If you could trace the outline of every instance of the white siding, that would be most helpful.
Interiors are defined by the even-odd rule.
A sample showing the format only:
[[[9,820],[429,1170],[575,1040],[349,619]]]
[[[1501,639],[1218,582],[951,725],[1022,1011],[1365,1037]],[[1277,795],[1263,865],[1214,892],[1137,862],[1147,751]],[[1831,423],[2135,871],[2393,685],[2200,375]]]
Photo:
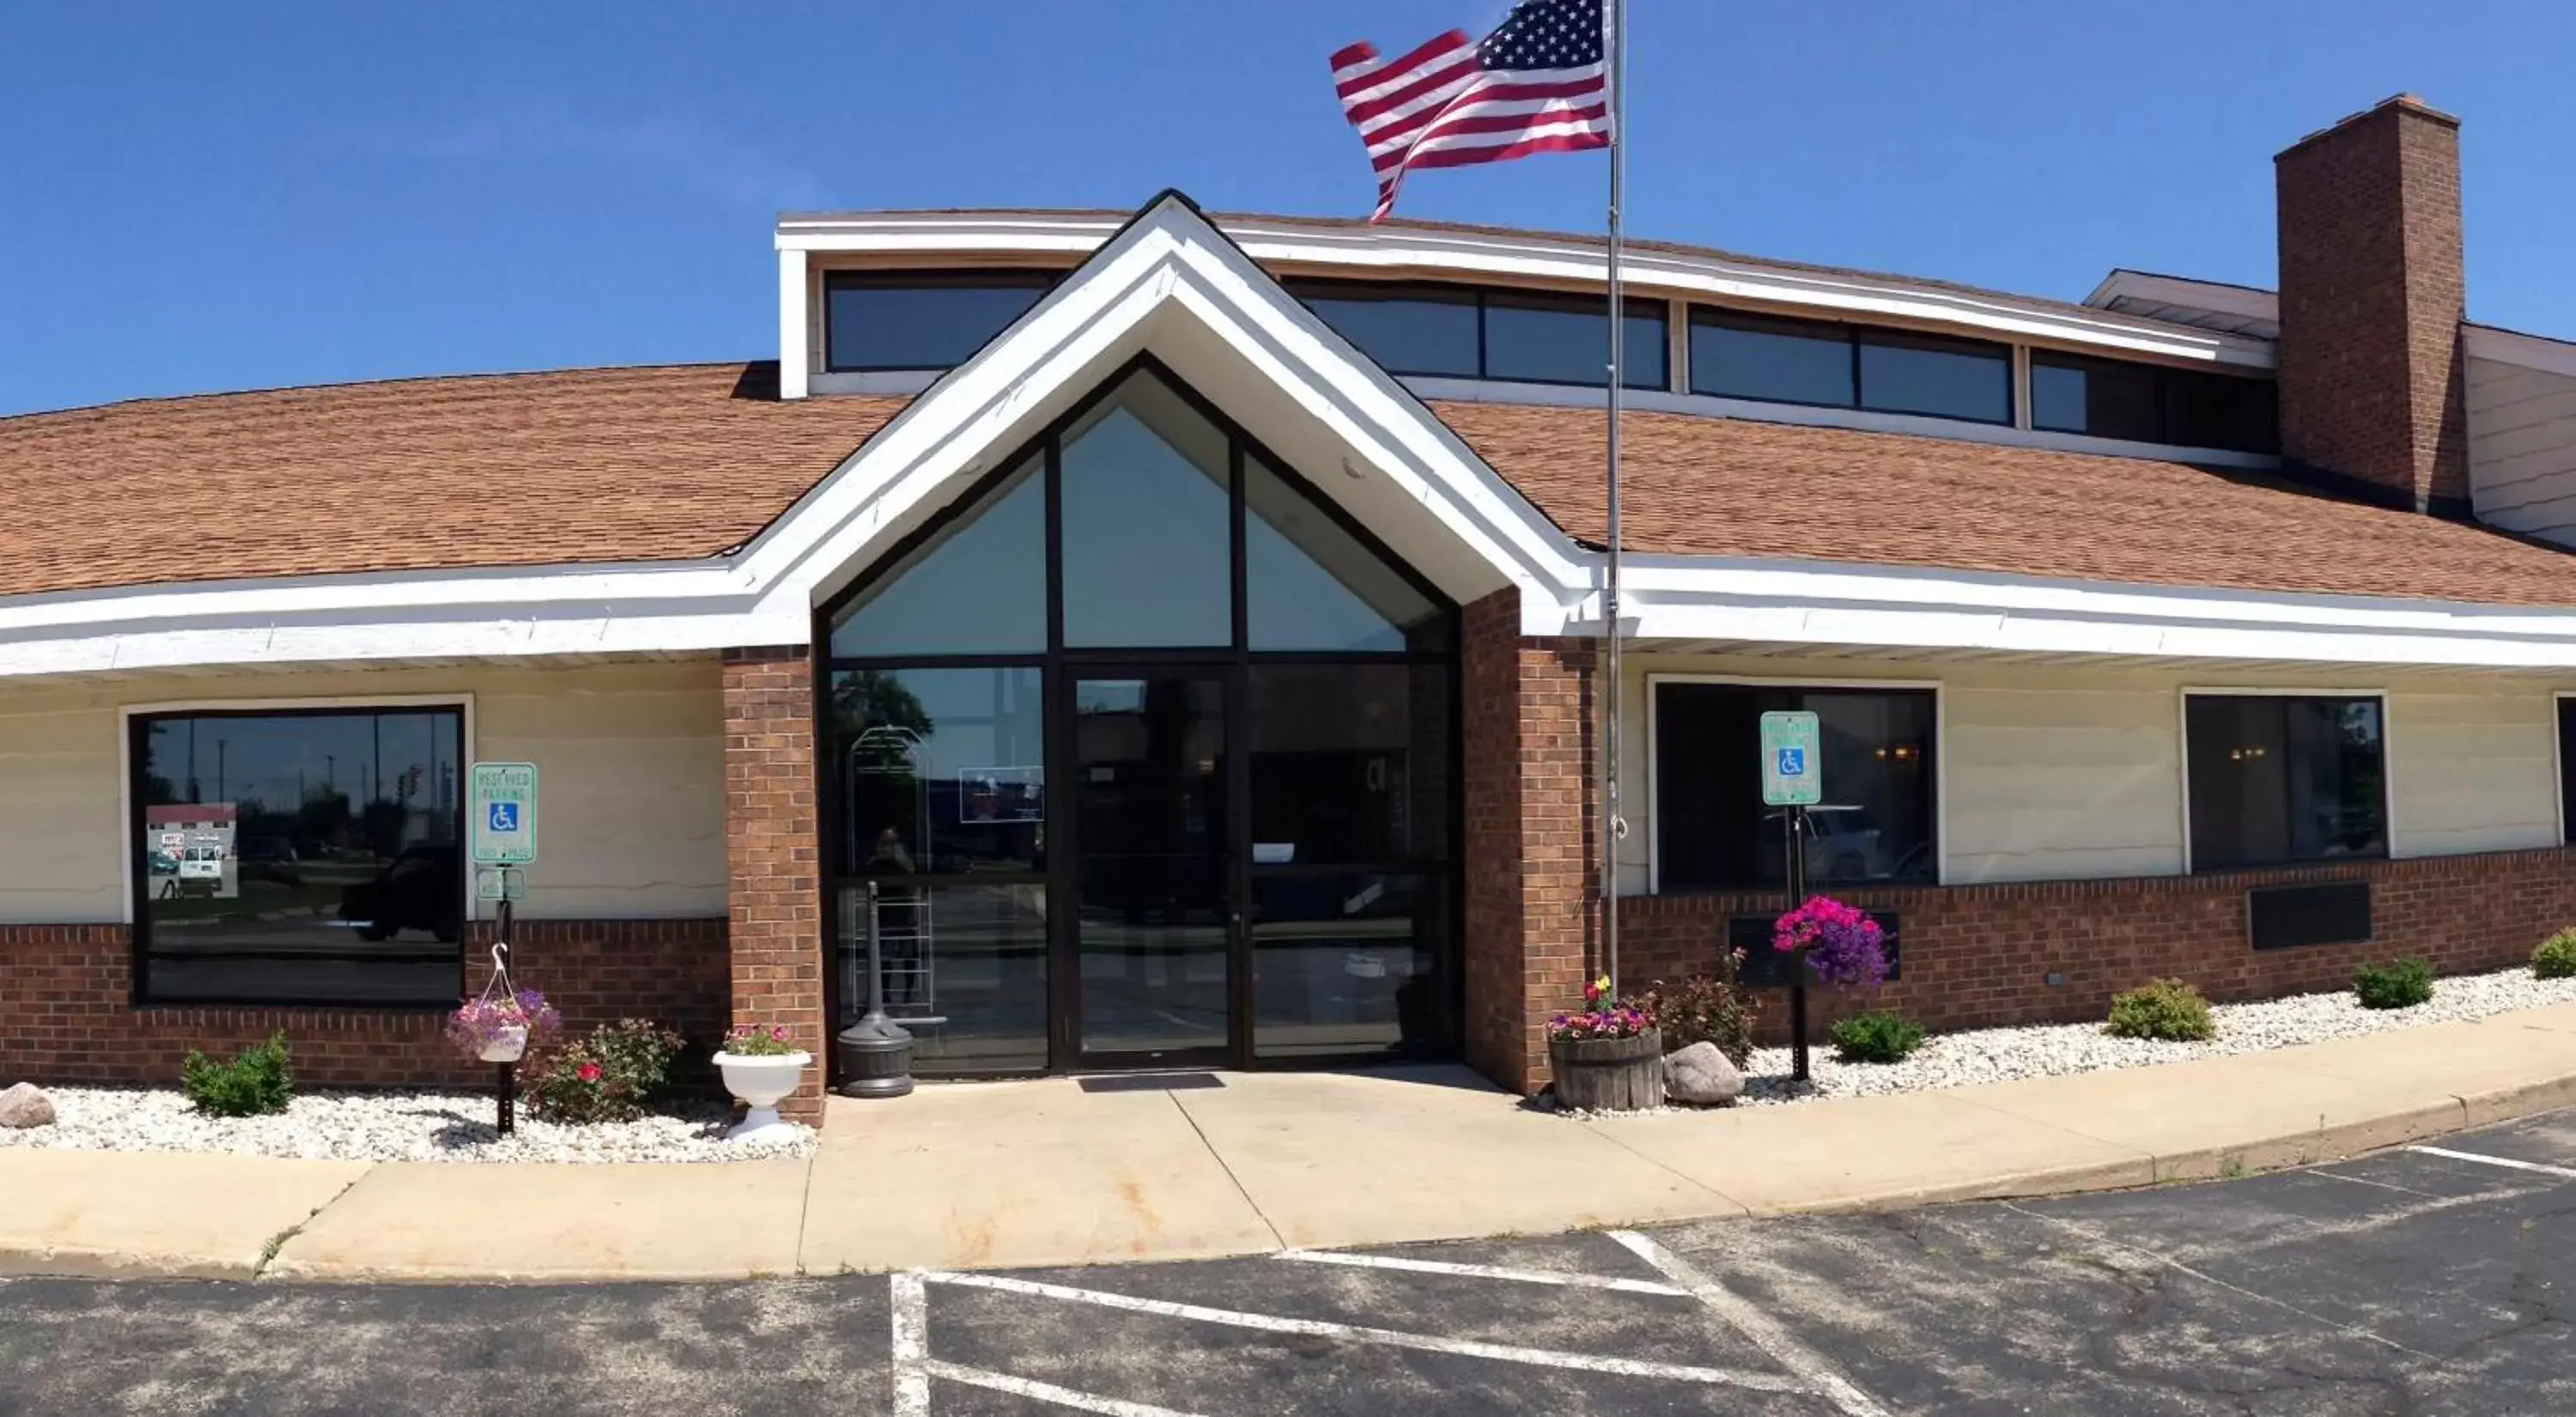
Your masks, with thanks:
[[[133,681],[75,689],[12,690],[0,698],[0,866],[0,922],[99,923],[126,919],[119,731],[121,706],[242,700],[280,701],[451,694],[474,701],[472,757],[535,761],[542,772],[541,857],[531,869],[525,913],[532,918],[641,918],[721,915],[727,910],[721,688],[713,660],[554,669],[417,669]]]
[[[2558,841],[2554,691],[2571,685],[2522,676],[2379,676],[2367,671],[2241,673],[2218,665],[2192,671],[2133,671],[1671,655],[1632,650],[1623,700],[1629,743],[1621,797],[1631,830],[1621,852],[1623,890],[1647,891],[1654,829],[1649,781],[1649,675],[1688,674],[1795,682],[1879,681],[1940,685],[1942,714],[1936,753],[1944,879],[1951,884],[2177,873],[2184,865],[2182,693],[2185,688],[2371,689],[2386,693],[2393,853],[2427,855],[2546,846]]]
[[[2465,361],[2472,499],[2478,518],[2504,529],[2576,546],[2576,377],[2487,359],[2470,358]]]

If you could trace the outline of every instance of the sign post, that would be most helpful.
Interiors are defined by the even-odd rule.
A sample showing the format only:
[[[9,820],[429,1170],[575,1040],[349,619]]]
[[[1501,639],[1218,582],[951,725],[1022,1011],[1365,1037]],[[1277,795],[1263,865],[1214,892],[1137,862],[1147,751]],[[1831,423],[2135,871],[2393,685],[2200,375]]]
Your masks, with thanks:
[[[537,767],[527,762],[478,762],[471,765],[468,816],[469,857],[475,868],[477,899],[496,901],[496,967],[506,971],[514,928],[514,903],[525,895],[525,868],[537,855]],[[515,1131],[515,1063],[500,1063],[498,1067],[496,1131],[507,1136]]]
[[[1794,911],[1807,901],[1806,859],[1807,809],[1822,803],[1819,722],[1811,711],[1772,711],[1760,715],[1763,793],[1766,805],[1779,808],[1784,819],[1787,908]],[[1793,1039],[1793,1080],[1803,1082],[1811,1078],[1805,956],[1802,950],[1792,959],[1791,1028]]]

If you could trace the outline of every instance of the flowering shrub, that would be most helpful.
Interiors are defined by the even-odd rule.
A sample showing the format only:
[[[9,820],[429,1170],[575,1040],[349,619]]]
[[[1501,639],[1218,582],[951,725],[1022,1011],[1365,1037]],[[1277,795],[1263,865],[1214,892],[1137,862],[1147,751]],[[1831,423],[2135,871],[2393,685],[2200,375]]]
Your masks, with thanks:
[[[783,1025],[753,1025],[738,1026],[727,1033],[720,1051],[737,1056],[785,1056],[801,1051],[794,1042],[788,1029]]]
[[[469,1058],[478,1058],[506,1029],[526,1028],[528,1046],[532,1049],[560,1031],[561,1017],[538,990],[522,990],[512,995],[469,1001],[449,1017],[445,1030],[448,1039]]]
[[[1817,982],[1834,987],[1874,989],[1884,982],[1888,971],[1882,927],[1865,911],[1820,895],[1777,918],[1773,939],[1774,948],[1784,952],[1802,950]]]
[[[1712,1042],[1739,1070],[1747,1065],[1753,1050],[1753,1029],[1759,1006],[1754,994],[1735,983],[1742,961],[1742,950],[1721,955],[1722,971],[1718,976],[1699,975],[1670,985],[1658,980],[1638,1002],[1656,1018],[1666,1050],[1677,1050],[1701,1041]]]
[[[548,1121],[580,1124],[634,1120],[664,1087],[671,1066],[685,1042],[674,1030],[649,1021],[628,1019],[602,1026],[586,1039],[566,1045],[549,1058],[528,1091],[533,1112]]]
[[[1581,1011],[1557,1014],[1550,1020],[1549,1036],[1552,1041],[1634,1038],[1657,1028],[1656,1014],[1649,1004],[1611,999],[1610,982],[1606,976],[1584,986],[1585,1008]]]

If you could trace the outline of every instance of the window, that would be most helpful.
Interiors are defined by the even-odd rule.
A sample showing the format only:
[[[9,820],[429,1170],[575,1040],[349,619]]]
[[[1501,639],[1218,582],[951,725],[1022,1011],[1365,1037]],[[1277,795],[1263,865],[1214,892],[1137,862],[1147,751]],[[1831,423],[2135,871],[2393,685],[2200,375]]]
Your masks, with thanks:
[[[828,273],[825,278],[826,366],[830,372],[943,369],[962,364],[1040,299],[1056,277],[1043,271],[939,274]]]
[[[1843,407],[1856,405],[1856,368],[1849,329],[1839,325],[1776,319],[1696,308],[1692,311],[1690,363],[1691,392],[1752,400]]]
[[[130,723],[139,999],[149,1003],[196,1002],[424,1006],[452,1006],[460,996],[466,876],[459,841],[463,711],[452,706],[139,714]]]
[[[1606,300],[1567,295],[1448,286],[1335,280],[1290,281],[1287,288],[1329,325],[1391,374],[1599,386],[1607,383]],[[1658,389],[1669,387],[1665,304],[1650,300],[1628,301],[1623,326],[1623,386]]]
[[[1721,397],[1914,414],[2005,424],[2012,422],[2011,357],[2009,346],[1868,327],[1764,316],[1696,307],[1691,312],[1691,392]]]
[[[1806,710],[1819,714],[1824,804],[1809,810],[1808,864],[1810,884],[1935,881],[1937,874],[1934,809],[1935,693],[1930,689],[1821,688],[1658,680],[1652,688],[1655,823],[1658,887],[1666,891],[1785,885],[1785,822],[1761,801],[1758,719],[1763,712]]]
[[[2210,871],[2387,855],[2383,703],[2378,697],[2194,694],[2186,696],[2185,715],[2191,868]]]
[[[2560,778],[2560,807],[2562,818],[2562,841],[2576,844],[2576,830],[2571,830],[2569,824],[2576,821],[2576,697],[2560,696],[2556,700],[2558,767]]]
[[[1861,407],[1875,411],[1898,412],[2004,424],[2013,422],[2010,348],[1981,342],[1865,329],[1859,335],[1859,383]]]
[[[2275,388],[2271,381],[2034,350],[2031,370],[2033,427],[2145,442],[2267,453],[2277,450]]]

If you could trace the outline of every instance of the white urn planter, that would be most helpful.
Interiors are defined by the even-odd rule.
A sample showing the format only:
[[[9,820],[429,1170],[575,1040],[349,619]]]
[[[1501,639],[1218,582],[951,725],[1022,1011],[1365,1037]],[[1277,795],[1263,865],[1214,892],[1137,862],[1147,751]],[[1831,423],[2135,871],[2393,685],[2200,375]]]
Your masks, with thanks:
[[[477,1054],[481,1062],[499,1064],[518,1063],[524,1055],[529,1037],[529,1028],[522,1026],[505,1026],[495,1029],[482,1043]]]
[[[780,1133],[791,1128],[778,1114],[778,1103],[795,1092],[803,1071],[813,1063],[812,1055],[802,1051],[779,1055],[744,1055],[718,1051],[713,1059],[730,1094],[747,1106],[747,1115],[726,1134],[730,1140],[747,1140]]]

